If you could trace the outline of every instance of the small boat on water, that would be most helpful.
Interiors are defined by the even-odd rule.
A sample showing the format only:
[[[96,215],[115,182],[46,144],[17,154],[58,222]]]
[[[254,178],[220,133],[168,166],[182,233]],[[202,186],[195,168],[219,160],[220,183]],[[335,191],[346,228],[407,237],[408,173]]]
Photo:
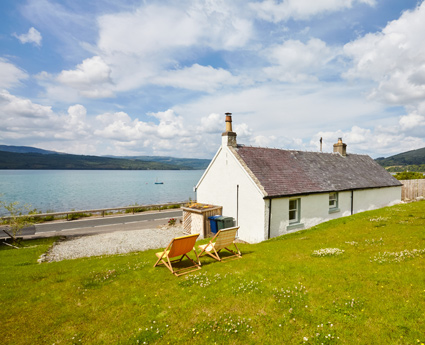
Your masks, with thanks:
[[[163,182],[159,182],[157,178],[155,184],[165,184]]]

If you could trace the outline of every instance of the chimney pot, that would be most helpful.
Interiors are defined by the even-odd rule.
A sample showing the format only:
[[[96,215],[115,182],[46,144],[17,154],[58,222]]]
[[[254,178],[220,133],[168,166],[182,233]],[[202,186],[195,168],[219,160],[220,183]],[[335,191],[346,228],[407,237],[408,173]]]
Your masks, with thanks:
[[[236,133],[233,132],[232,127],[232,113],[228,112],[224,114],[226,115],[225,121],[226,127],[226,131],[222,133],[223,141],[223,145],[228,146],[232,146],[236,147],[237,146],[236,139]]]
[[[339,138],[337,143],[333,145],[333,151],[334,153],[338,153],[342,156],[346,156],[346,149],[347,145],[344,143],[343,142],[341,137]]]

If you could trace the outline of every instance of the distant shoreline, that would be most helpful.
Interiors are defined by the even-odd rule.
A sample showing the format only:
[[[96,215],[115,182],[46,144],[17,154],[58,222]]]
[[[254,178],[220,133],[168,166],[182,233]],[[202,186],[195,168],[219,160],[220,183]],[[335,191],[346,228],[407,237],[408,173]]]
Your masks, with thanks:
[[[6,151],[0,151],[0,170],[201,170],[206,168],[211,160],[203,159],[175,158],[171,157],[156,157],[144,156],[124,158],[119,158],[92,156],[52,153],[26,152],[26,153]]]

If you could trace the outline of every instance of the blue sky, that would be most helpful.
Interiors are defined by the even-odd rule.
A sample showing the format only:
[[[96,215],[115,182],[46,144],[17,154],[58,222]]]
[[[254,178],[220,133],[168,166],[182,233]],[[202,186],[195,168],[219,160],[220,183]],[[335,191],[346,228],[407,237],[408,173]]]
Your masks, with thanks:
[[[329,151],[340,136],[347,145],[348,152],[366,154],[376,158],[425,147],[425,46],[422,41],[425,30],[425,2],[413,0],[234,0],[128,1],[36,0],[2,0],[0,4],[0,144],[32,146],[69,153],[99,155],[161,155],[181,157],[211,158],[220,144],[225,112],[233,112],[233,127],[241,144],[311,151],[319,150],[319,138],[323,137],[324,151]]]

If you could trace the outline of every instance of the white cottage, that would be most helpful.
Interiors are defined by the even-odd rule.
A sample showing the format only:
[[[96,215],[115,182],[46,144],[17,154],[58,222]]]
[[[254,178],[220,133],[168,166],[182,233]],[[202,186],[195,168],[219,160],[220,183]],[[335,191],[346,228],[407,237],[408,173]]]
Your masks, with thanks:
[[[340,138],[334,146],[334,153],[310,152],[254,147],[236,144],[236,134],[232,130],[232,122],[231,113],[226,113],[226,130],[222,135],[222,144],[198,183],[196,187],[198,202],[223,206],[223,215],[234,217],[239,228],[239,238],[248,242],[254,243],[291,232],[311,227],[322,222],[360,212],[379,208],[401,202],[401,183],[367,155],[347,154],[345,145]]]

